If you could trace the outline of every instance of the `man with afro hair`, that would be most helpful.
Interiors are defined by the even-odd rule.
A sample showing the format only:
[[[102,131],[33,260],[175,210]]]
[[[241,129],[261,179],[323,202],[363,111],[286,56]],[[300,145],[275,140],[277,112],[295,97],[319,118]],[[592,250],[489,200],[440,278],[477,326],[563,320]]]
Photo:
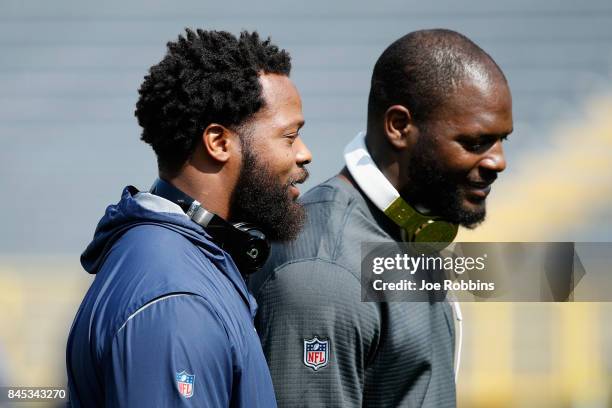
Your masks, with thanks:
[[[119,203],[108,207],[96,230],[92,241],[81,256],[81,265],[96,276],[76,315],[67,344],[67,364],[70,404],[75,407],[127,407],[146,406],[275,407],[276,403],[270,375],[253,322],[257,305],[243,278],[265,260],[256,250],[266,253],[266,238],[279,241],[294,239],[304,222],[304,211],[296,200],[300,192],[295,185],[304,181],[308,174],[305,167],[312,157],[298,134],[304,123],[299,93],[289,78],[290,55],[256,33],[242,32],[239,37],[223,31],[188,30],[174,42],[168,42],[165,58],[151,68],[140,89],[135,113],[142,130],[142,140],[152,147],[157,157],[159,176],[148,193],[126,186]],[[259,246],[246,253],[245,246],[254,235]]]

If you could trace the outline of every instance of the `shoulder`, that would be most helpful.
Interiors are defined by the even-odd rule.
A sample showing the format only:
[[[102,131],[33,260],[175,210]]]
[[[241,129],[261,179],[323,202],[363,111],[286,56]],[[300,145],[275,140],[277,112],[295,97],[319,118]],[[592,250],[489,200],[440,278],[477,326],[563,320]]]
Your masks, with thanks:
[[[250,287],[256,297],[262,292],[267,291],[273,287],[282,292],[294,292],[294,290],[301,288],[307,289],[311,287],[320,287],[323,291],[336,289],[338,285],[344,286],[348,290],[355,290],[359,288],[359,279],[349,270],[344,266],[331,260],[318,258],[306,258],[288,261],[269,270],[263,279],[251,280]]]
[[[174,293],[193,293],[206,297],[209,288],[217,283],[220,274],[212,261],[184,236],[163,226],[146,224],[132,227],[114,244],[97,275],[93,293],[103,301],[108,298],[109,311],[115,310],[120,315],[129,314],[155,299]]]
[[[339,178],[339,176],[335,176],[314,187],[304,194],[300,199],[300,203],[306,207],[308,211],[326,210],[346,212],[348,206],[354,204],[361,199],[359,192],[346,182]]]
[[[185,291],[199,293],[196,289],[200,287],[198,283],[207,282],[217,275],[217,266],[209,256],[185,236],[163,225],[153,224],[142,224],[130,228],[111,248],[96,278],[105,282],[108,287],[120,292],[133,293],[138,297],[149,297],[144,301],[149,301],[151,296],[157,297],[168,293]]]
[[[251,288],[259,306],[258,314],[262,317],[278,313],[281,309],[283,314],[298,316],[306,314],[321,315],[340,313],[344,315],[353,315],[357,320],[369,316],[377,320],[377,310],[371,303],[361,302],[361,284],[359,278],[346,268],[341,265],[329,260],[313,258],[291,261],[277,267],[267,275],[267,279],[252,284]]]
[[[111,249],[85,299],[86,308],[84,312],[91,317],[90,327],[99,351],[106,349],[111,338],[135,316],[147,316],[154,311],[170,326],[192,318],[194,322],[200,322],[192,311],[207,309],[211,316],[228,314],[226,309],[241,302],[232,285],[206,255],[184,237],[173,231],[157,225],[141,225],[130,229]],[[224,293],[222,297],[217,293]],[[170,320],[177,319],[176,323]]]
[[[134,226],[127,230],[117,242],[113,245],[113,250],[124,252],[128,251],[135,256],[141,256],[140,261],[147,259],[151,259],[157,262],[167,259],[171,259],[167,254],[173,254],[191,252],[196,248],[187,238],[170,227],[162,224],[147,224],[143,224]]]

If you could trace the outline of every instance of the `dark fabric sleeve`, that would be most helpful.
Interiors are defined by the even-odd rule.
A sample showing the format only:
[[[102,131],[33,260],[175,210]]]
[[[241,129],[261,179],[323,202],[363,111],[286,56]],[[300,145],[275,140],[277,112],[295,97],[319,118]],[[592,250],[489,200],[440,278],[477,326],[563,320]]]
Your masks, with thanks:
[[[232,383],[232,354],[231,345],[224,327],[210,305],[203,298],[193,295],[176,295],[159,299],[147,305],[129,319],[115,336],[111,348],[105,356],[105,407],[225,407],[229,405]]]
[[[271,372],[279,407],[362,407],[362,400],[364,371],[371,356],[375,353],[380,331],[379,315],[374,304],[360,302],[360,284],[356,277],[339,265],[321,260],[307,260],[287,264],[274,271],[255,293],[259,306],[256,325]],[[314,341],[316,336],[319,342],[318,349],[323,350],[326,341],[327,364],[320,365],[321,353],[309,362],[305,349],[305,342]]]

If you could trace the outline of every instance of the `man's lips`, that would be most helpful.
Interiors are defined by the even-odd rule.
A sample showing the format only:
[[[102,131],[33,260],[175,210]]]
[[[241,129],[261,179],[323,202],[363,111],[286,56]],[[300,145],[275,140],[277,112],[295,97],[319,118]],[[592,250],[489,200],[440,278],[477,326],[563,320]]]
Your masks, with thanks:
[[[467,190],[468,194],[479,200],[483,200],[487,197],[490,192],[493,181],[489,182],[469,182],[465,185],[467,185]]]
[[[304,172],[304,173],[300,175],[300,177],[293,179],[289,182],[289,186],[288,188],[291,194],[294,198],[295,199],[299,196],[300,192],[297,186],[299,184],[303,184],[301,183],[305,182],[309,175],[307,171]]]

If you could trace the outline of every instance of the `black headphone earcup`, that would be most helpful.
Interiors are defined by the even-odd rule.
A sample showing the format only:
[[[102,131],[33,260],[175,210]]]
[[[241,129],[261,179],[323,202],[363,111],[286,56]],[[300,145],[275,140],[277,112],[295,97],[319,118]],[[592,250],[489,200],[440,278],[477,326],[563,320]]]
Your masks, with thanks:
[[[254,224],[243,222],[232,224],[204,208],[197,201],[169,183],[161,179],[157,179],[151,188],[150,193],[160,196],[179,205],[190,219],[204,228],[218,245],[230,254],[240,272],[245,275],[255,272],[262,267],[270,253],[270,245],[264,233]]]
[[[240,239],[232,240],[231,249],[231,254],[240,271],[244,274],[250,274],[255,272],[261,268],[266,261],[270,253],[271,246],[265,235],[256,225],[248,223],[243,222],[232,224],[236,235],[240,235]]]

